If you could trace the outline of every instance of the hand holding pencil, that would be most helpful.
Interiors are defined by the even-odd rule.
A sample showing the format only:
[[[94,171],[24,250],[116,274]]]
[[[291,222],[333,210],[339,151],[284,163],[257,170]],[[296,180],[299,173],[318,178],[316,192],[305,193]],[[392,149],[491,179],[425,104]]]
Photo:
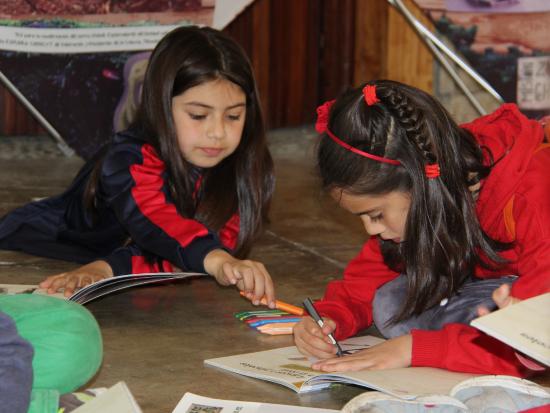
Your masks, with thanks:
[[[312,356],[318,359],[329,359],[342,356],[343,352],[339,344],[336,340],[333,335],[336,325],[335,321],[329,318],[321,318],[313,306],[310,299],[306,299],[304,302],[306,309],[311,317],[303,317],[301,321],[296,324],[293,329],[294,341],[297,348],[301,353],[307,356]]]
[[[323,320],[316,310],[310,298],[306,298],[303,303],[305,308],[309,314],[322,330],[324,329],[324,322]],[[337,352],[336,353],[339,358],[343,355],[342,349],[340,345],[336,340],[330,331],[327,335],[331,342],[336,348]]]

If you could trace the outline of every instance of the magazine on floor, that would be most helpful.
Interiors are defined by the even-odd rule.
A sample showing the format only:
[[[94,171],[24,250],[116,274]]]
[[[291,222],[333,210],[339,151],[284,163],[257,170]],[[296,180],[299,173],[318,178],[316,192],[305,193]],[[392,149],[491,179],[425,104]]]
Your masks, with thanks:
[[[295,413],[335,413],[339,412],[338,410],[277,404],[254,402],[238,401],[218,399],[201,396],[187,392],[182,398],[172,413],[236,413]]]
[[[381,370],[366,370],[354,372],[324,373],[315,371],[310,368],[312,361],[300,353],[295,346],[270,350],[209,359],[203,362],[207,365],[242,375],[272,382],[285,386],[299,393],[315,391],[327,388],[332,384],[338,383],[355,385],[383,392],[402,398],[413,398],[427,394],[448,394],[455,385],[477,375],[462,373],[458,373],[436,368],[422,367],[415,367]],[[385,340],[371,336],[363,336],[348,339],[340,342],[344,354],[349,354],[375,345]]]
[[[123,275],[100,280],[77,290],[74,294],[67,298],[60,292],[52,294],[48,294],[46,290],[36,285],[0,284],[0,294],[6,294],[10,295],[17,294],[36,294],[49,295],[70,300],[80,304],[85,304],[100,297],[125,289],[142,285],[147,285],[199,277],[207,277],[208,275],[203,273],[179,272],[149,273]]]

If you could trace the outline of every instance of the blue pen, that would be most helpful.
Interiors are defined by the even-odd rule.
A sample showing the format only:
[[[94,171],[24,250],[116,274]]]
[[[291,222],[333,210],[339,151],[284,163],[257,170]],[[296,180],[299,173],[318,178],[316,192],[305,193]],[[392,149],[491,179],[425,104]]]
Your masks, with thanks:
[[[324,322],[320,316],[317,312],[313,305],[313,303],[310,298],[306,298],[303,302],[303,304],[306,310],[310,315],[317,323],[321,328],[324,326]],[[340,357],[344,354],[339,344],[333,336],[333,335],[329,333],[328,336],[331,341],[337,348],[337,356]]]

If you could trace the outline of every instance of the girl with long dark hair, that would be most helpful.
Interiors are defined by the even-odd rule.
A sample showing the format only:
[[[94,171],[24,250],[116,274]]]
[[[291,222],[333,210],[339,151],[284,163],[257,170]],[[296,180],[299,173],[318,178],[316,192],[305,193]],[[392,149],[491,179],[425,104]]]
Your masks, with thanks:
[[[529,373],[511,348],[467,325],[482,308],[496,308],[491,294],[495,291],[523,299],[550,291],[550,179],[547,172],[550,161],[550,145],[545,143],[541,123],[526,118],[515,105],[506,104],[493,113],[460,127],[434,98],[420,90],[397,82],[380,80],[348,92],[318,108],[317,129],[321,134],[318,151],[318,165],[323,187],[340,206],[360,218],[369,237],[358,256],[346,268],[343,279],[329,283],[323,299],[316,304],[317,310],[326,318],[323,330],[311,318],[306,318],[294,328],[295,343],[302,352],[325,360],[313,364],[313,368],[325,371],[376,369],[412,366],[430,366],[475,373],[522,375]],[[373,324],[388,340],[377,346],[340,358],[334,357],[337,351],[326,334],[333,332],[340,339],[354,335]]]
[[[67,296],[75,289],[102,278],[124,274],[180,270],[210,273],[221,285],[236,284],[255,303],[265,294],[270,304],[274,299],[273,282],[262,263],[244,259],[266,220],[274,183],[272,160],[267,147],[262,115],[252,68],[243,50],[231,39],[215,29],[188,26],[174,29],[160,41],[152,53],[143,84],[141,105],[130,129],[116,134],[110,143],[83,167],[67,191],[61,195],[27,205],[13,211],[0,221],[0,248],[24,251],[33,254],[83,263],[93,262],[73,271],[48,277],[41,285],[52,292],[64,287]]]

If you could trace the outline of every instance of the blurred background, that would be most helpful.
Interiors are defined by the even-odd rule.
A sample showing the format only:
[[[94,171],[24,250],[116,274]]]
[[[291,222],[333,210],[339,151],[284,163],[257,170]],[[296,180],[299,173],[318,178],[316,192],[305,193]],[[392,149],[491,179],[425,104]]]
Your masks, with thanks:
[[[538,118],[550,112],[550,85],[547,76],[550,58],[550,2],[541,0],[397,0],[415,19],[492,87],[502,100],[496,98],[452,61],[450,65],[458,74],[452,78],[424,37],[419,35],[411,18],[406,19],[396,6],[395,0],[132,0],[0,0],[0,40],[0,71],[17,91],[0,84],[0,136],[55,136],[66,152],[89,158],[117,130],[127,126],[139,97],[140,83],[154,40],[143,46],[96,47],[92,42],[78,50],[44,42],[34,49],[22,40],[29,29],[65,29],[74,37],[78,30],[93,28],[103,30],[105,39],[114,39],[116,27],[160,28],[159,35],[178,24],[203,24],[222,29],[236,39],[246,50],[253,64],[269,129],[296,127],[313,124],[317,105],[336,96],[347,88],[371,79],[386,78],[405,82],[435,94],[460,123],[496,108],[502,101],[516,102],[527,115]],[[50,124],[50,129],[29,109],[29,103]],[[457,83],[456,76],[463,82],[462,88]],[[463,92],[466,86],[470,98]]]

